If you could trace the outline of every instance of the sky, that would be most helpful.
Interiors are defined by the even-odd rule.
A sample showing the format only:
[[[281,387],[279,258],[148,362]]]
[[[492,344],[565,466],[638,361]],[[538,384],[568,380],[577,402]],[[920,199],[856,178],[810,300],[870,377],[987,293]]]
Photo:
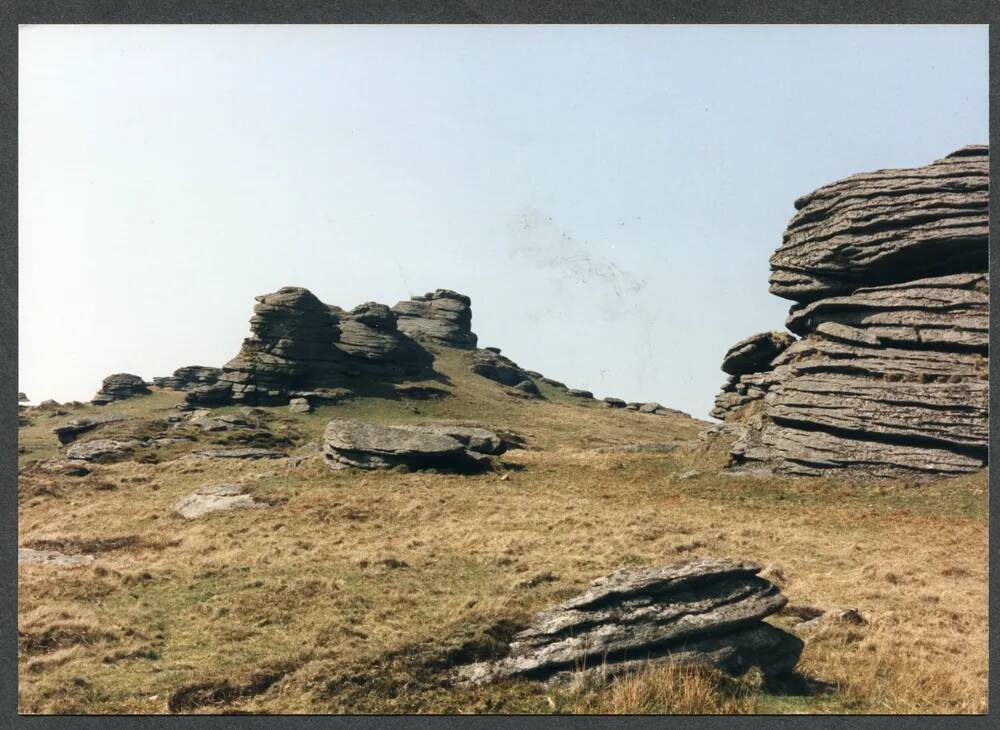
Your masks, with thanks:
[[[469,294],[480,346],[496,346],[523,367],[604,396],[655,402],[705,418],[725,375],[718,369],[727,347],[752,333],[782,328],[790,302],[768,294],[768,258],[779,245],[796,197],[857,171],[925,165],[964,145],[988,142],[988,47],[986,26],[21,26],[19,44],[19,388],[33,400],[89,400],[111,372],[133,372],[149,380],[188,364],[222,365],[239,351],[256,295],[290,285],[307,287],[325,302],[347,308],[372,300],[390,304],[440,287]]]

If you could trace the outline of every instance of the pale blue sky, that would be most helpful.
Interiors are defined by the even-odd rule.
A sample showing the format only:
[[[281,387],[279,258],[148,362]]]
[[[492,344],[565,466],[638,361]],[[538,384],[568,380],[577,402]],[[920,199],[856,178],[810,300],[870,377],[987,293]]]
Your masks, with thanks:
[[[287,285],[306,286],[326,302],[348,308],[371,299],[389,304],[440,286],[470,294],[480,344],[500,347],[522,366],[599,394],[662,403],[704,418],[724,377],[718,366],[728,345],[754,332],[782,327],[789,303],[767,294],[768,257],[779,244],[796,197],[848,174],[876,168],[923,165],[963,145],[988,142],[988,50],[986,26],[755,27],[703,26],[241,26],[26,26],[20,30],[19,293],[19,387],[33,399],[89,399],[107,374],[124,370],[150,378],[188,364],[222,365],[238,351],[256,295]]]

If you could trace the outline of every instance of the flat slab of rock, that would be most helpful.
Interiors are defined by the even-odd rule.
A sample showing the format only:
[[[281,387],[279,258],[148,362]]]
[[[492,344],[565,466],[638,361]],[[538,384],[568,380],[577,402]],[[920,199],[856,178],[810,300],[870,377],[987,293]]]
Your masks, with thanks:
[[[738,674],[755,665],[767,675],[777,676],[791,672],[804,646],[799,638],[762,623],[762,619],[780,610],[787,602],[776,586],[756,575],[761,569],[752,563],[731,560],[703,559],[659,567],[621,570],[593,582],[586,592],[536,616],[529,627],[513,637],[508,656],[495,662],[474,664],[459,670],[459,678],[474,683],[519,676],[541,679],[571,675],[582,666],[603,666],[604,673],[632,670],[646,662],[679,660],[685,663],[705,663]]]
[[[54,551],[40,550],[29,548],[18,548],[18,564],[41,564],[68,568],[79,567],[93,563],[96,558],[92,555],[87,554],[69,555]]]
[[[67,449],[66,458],[72,461],[80,461],[102,463],[109,463],[127,459],[131,456],[134,449],[139,446],[141,442],[137,440],[127,440],[123,441],[110,439],[97,439],[74,444]]]
[[[260,448],[237,448],[231,449],[220,448],[216,449],[201,449],[192,451],[191,454],[196,457],[202,458],[221,459],[271,459],[282,458],[286,456],[285,452]]]
[[[188,495],[179,501],[174,510],[186,519],[194,519],[213,512],[247,508],[260,508],[269,506],[267,502],[259,500],[238,485],[224,484],[203,487]]]
[[[125,417],[109,414],[99,414],[92,417],[74,420],[67,423],[53,428],[52,430],[61,444],[67,444],[72,442],[81,434],[95,429],[106,424],[123,421]]]
[[[409,426],[387,426],[343,418],[331,420],[324,431],[324,455],[328,465],[336,469],[353,467],[368,469],[388,469],[399,467],[414,469],[432,468],[465,473],[482,471],[490,467],[489,455],[503,452],[503,442],[496,434],[480,429],[443,425]]]

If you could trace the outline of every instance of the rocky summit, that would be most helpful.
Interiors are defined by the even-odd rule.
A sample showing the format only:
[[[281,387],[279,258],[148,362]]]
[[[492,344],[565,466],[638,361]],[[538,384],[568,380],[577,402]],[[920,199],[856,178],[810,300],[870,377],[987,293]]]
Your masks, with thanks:
[[[787,474],[816,475],[846,469],[873,476],[960,474],[981,469],[987,460],[988,342],[988,148],[973,145],[924,167],[859,174],[826,186],[795,201],[798,211],[788,226],[783,243],[771,259],[771,292],[794,301],[785,326],[802,339],[781,332],[759,334],[734,345],[724,358],[723,370],[732,375],[717,397],[712,415],[735,429],[738,437],[731,451],[733,468],[768,468]]]
[[[102,405],[140,395],[148,395],[150,391],[145,381],[139,376],[126,373],[111,374],[103,380],[101,388],[91,401],[96,405]]]
[[[594,581],[586,592],[536,616],[527,628],[514,636],[506,656],[494,662],[479,662],[459,669],[459,679],[472,684],[513,677],[562,680],[583,674],[611,677],[631,672],[653,662],[675,662],[685,664],[708,664],[737,675],[756,665],[765,675],[780,676],[790,674],[802,652],[803,641],[761,621],[782,609],[787,602],[775,585],[757,575],[761,568],[749,562],[705,558],[653,568],[626,568]]]

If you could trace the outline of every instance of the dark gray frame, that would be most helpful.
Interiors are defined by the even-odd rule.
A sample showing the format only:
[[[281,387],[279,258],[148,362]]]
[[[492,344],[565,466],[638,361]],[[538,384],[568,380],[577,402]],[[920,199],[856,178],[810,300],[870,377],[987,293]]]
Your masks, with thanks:
[[[17,425],[13,406],[17,380],[17,72],[18,24],[91,23],[127,24],[156,23],[480,23],[855,24],[993,24],[1000,21],[1000,4],[986,0],[671,0],[537,0],[514,7],[510,0],[173,0],[18,0],[0,0],[0,82],[3,92],[0,98],[0,188],[0,376],[8,405],[0,417],[0,574],[3,578],[0,611],[0,727],[230,727],[412,727],[467,726],[497,728],[518,725],[537,727],[617,727],[644,728],[671,726],[716,727],[872,727],[892,724],[904,727],[988,727],[997,723],[995,707],[988,716],[800,717],[561,717],[318,716],[252,717],[248,716],[48,717],[18,716],[16,659]],[[998,594],[997,523],[990,520],[990,661],[989,696],[1000,697],[997,663]],[[998,41],[996,28],[990,27],[990,108],[995,111],[998,87]],[[1000,387],[990,368],[990,446],[997,430]],[[994,282],[1000,264],[990,246],[991,310],[1000,308],[1000,292]],[[990,126],[991,146],[1000,141],[996,112]],[[998,221],[997,195],[990,197],[991,221]],[[990,517],[997,514],[998,496],[990,493]],[[997,157],[991,158],[991,178],[999,179]],[[997,328],[991,319],[991,347],[996,345]],[[998,467],[992,460],[988,469],[993,483]],[[995,240],[996,224],[991,225],[991,240]]]

